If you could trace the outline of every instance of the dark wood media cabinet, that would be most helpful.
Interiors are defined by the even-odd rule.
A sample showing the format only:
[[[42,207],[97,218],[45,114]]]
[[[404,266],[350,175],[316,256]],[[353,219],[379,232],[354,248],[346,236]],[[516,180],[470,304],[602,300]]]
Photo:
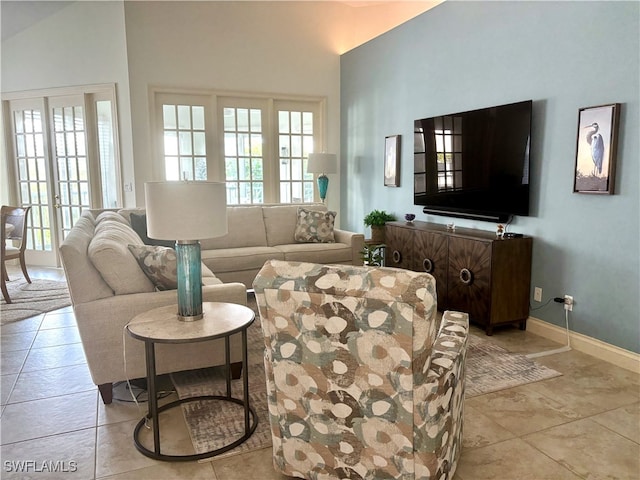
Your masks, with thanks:
[[[516,323],[524,331],[529,313],[529,301],[531,276],[532,238],[527,236],[501,239],[493,232],[458,227],[451,231],[444,225],[417,221],[411,224],[403,222],[388,222],[385,227],[386,247],[385,262],[387,266],[427,272],[435,276],[439,310],[456,310],[468,313],[471,321],[483,326],[487,335],[492,335],[494,326],[503,324]]]

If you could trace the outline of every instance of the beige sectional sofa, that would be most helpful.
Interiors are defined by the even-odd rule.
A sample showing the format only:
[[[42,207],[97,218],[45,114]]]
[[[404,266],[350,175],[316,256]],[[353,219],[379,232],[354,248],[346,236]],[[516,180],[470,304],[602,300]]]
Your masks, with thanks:
[[[80,335],[92,379],[99,388],[104,403],[112,402],[112,383],[131,378],[138,378],[146,375],[143,343],[129,337],[123,329],[135,316],[153,308],[177,303],[176,290],[158,291],[158,287],[142,269],[128,245],[144,246],[144,234],[138,235],[131,226],[131,214],[142,215],[144,210],[128,209],[117,212],[97,210],[84,211],[61,245],[60,251]],[[294,240],[298,209],[296,205],[228,206],[229,233],[225,237],[201,240],[203,266],[203,301],[221,301],[246,305],[246,292],[265,261],[270,259],[301,260],[318,263],[361,264],[360,254],[364,240],[363,235],[334,229],[335,243],[301,243]],[[158,374],[224,364],[224,351],[222,340],[184,345],[157,345],[156,360]],[[240,339],[237,335],[231,338],[231,362],[237,364],[240,360]],[[326,211],[324,205],[305,205],[310,210]]]
[[[362,265],[361,252],[364,245],[364,234],[333,229],[335,243],[302,243],[295,240],[295,233],[299,206],[286,204],[265,204],[227,207],[228,225],[228,235],[218,238],[201,240],[202,262],[224,282],[240,282],[250,288],[257,274],[267,260],[301,261],[324,264],[345,264]],[[322,204],[305,204],[303,208],[316,211],[327,212],[326,206]]]

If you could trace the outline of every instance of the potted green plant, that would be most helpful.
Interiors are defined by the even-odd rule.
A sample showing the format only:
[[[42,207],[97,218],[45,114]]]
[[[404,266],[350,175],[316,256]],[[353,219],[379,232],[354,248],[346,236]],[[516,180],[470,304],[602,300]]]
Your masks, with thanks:
[[[374,242],[384,243],[385,240],[384,229],[385,222],[397,220],[393,214],[390,214],[383,210],[373,210],[364,217],[364,224],[371,228],[371,237]]]
[[[363,265],[368,266],[383,266],[384,262],[384,250],[387,246],[383,244],[370,244],[366,243],[360,253],[361,258],[363,261]]]

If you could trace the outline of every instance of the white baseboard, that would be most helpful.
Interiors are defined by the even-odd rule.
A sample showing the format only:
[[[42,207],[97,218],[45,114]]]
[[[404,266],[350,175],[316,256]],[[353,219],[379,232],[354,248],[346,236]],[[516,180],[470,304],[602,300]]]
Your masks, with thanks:
[[[569,336],[572,349],[582,352],[636,373],[640,373],[640,354],[629,351],[576,332],[570,331]],[[528,317],[526,330],[538,335],[561,344],[566,344],[567,340],[566,329],[533,317]]]

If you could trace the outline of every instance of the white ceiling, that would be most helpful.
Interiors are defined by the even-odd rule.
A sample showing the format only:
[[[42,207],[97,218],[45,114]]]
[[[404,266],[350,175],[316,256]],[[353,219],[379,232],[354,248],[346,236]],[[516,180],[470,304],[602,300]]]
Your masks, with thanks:
[[[46,1],[0,0],[1,34],[2,41],[9,38],[37,23],[73,3],[75,1]],[[385,22],[378,19],[371,27],[375,30],[366,40],[383,33],[415,16],[417,11],[425,11],[437,4],[441,0],[384,0],[362,1],[326,0],[297,0],[301,1],[333,1],[357,8],[395,5],[403,12],[399,21],[397,16]],[[406,11],[406,5],[414,7]],[[401,4],[404,4],[404,10],[400,9]],[[230,1],[228,0],[209,0],[213,1]],[[232,0],[236,1],[253,1],[251,0]]]
[[[1,38],[4,40],[14,35],[49,16],[72,3],[72,1],[12,1],[2,0],[0,4],[1,28]]]

